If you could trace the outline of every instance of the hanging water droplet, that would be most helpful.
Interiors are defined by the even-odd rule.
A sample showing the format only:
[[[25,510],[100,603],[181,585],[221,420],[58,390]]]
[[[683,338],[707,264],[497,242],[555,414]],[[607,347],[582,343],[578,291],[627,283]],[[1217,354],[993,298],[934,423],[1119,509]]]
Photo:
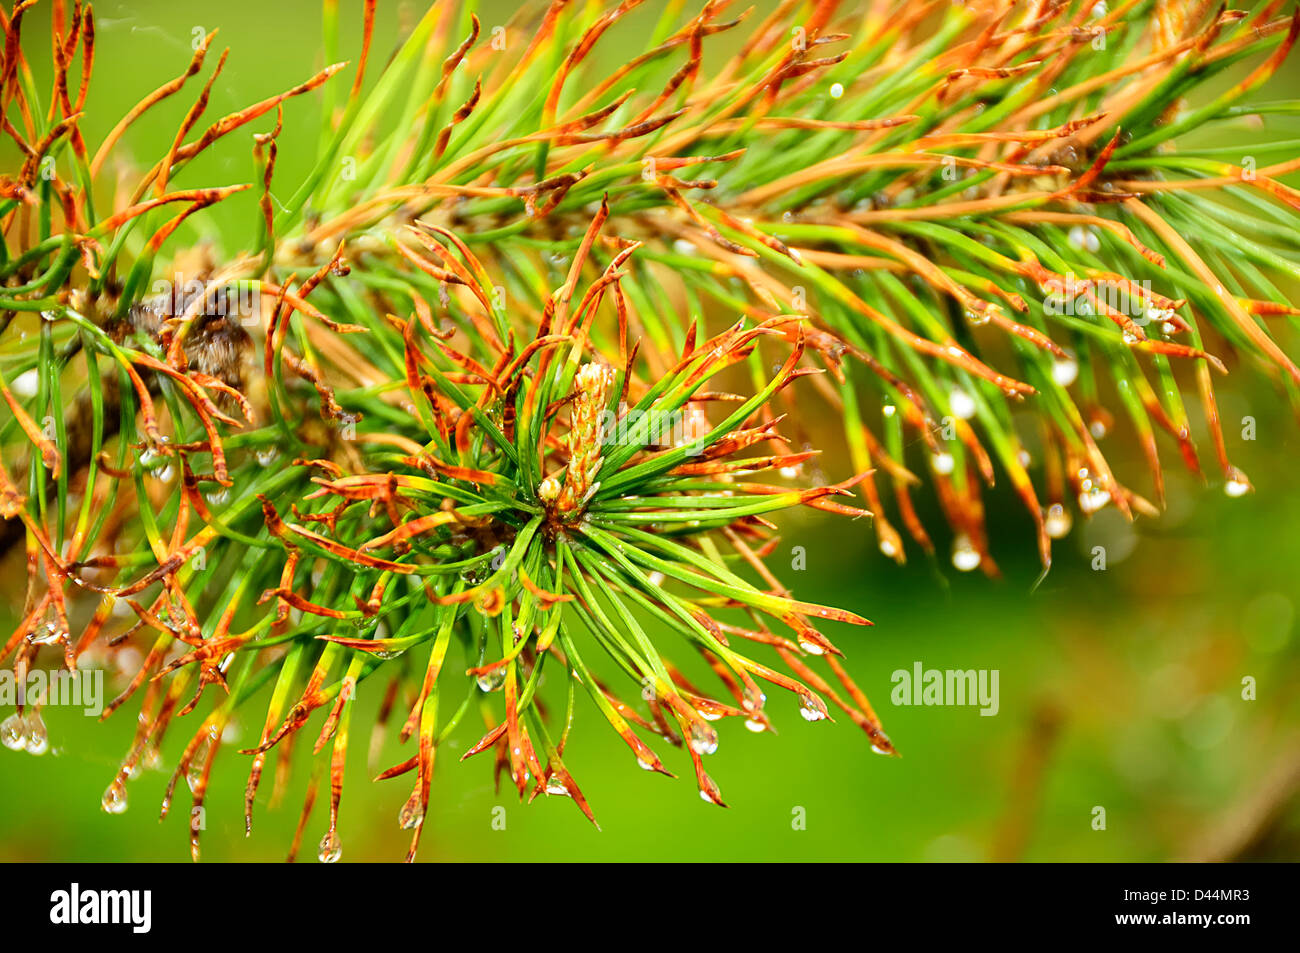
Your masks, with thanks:
[[[887,418],[893,417],[897,411],[897,407],[891,403],[887,403],[882,406],[882,415]]]
[[[372,630],[375,626],[378,620],[373,616],[369,616],[362,614],[351,619],[352,625],[357,629],[363,632]]]
[[[742,704],[745,709],[751,711],[755,711],[761,709],[765,703],[766,699],[766,695],[755,687],[747,686],[742,694]]]
[[[15,378],[11,388],[14,394],[23,398],[29,398],[34,397],[38,394],[40,377],[38,369],[34,368],[20,374]]]
[[[267,467],[274,463],[279,454],[277,448],[273,447],[268,447],[256,451],[256,459],[260,466]]]
[[[499,691],[503,687],[505,679],[505,671],[504,667],[498,667],[486,673],[479,675],[476,680],[478,686],[481,691],[488,693]]]
[[[637,763],[640,768],[647,771],[652,771],[656,768],[653,763],[638,757],[637,759]]]
[[[896,543],[891,539],[881,539],[879,545],[880,551],[887,557],[892,558],[896,556],[898,551]]]
[[[400,810],[398,821],[401,829],[414,829],[422,823],[424,816],[420,799],[416,794],[412,795]]]
[[[324,835],[320,842],[317,856],[319,861],[323,863],[336,863],[340,858],[342,853],[340,840],[336,832],[332,830]]]
[[[1082,226],[1076,225],[1069,229],[1067,236],[1068,243],[1074,248],[1081,251],[1086,246],[1086,231]]]
[[[705,723],[696,722],[691,724],[690,735],[690,745],[695,754],[708,755],[715,753],[718,747],[718,735],[716,731]]]
[[[230,496],[229,487],[219,486],[217,489],[208,491],[204,495],[207,502],[212,505],[218,506],[223,505],[229,500]]]
[[[943,475],[951,474],[954,470],[955,462],[953,456],[945,451],[941,451],[932,454],[931,462],[933,470],[937,473]]]
[[[1224,491],[1226,495],[1232,498],[1242,497],[1253,489],[1252,485],[1244,473],[1236,467],[1230,469],[1227,481],[1225,482]]]
[[[950,408],[954,416],[964,420],[969,419],[975,415],[977,408],[974,400],[967,392],[955,387],[949,394]]]
[[[1054,360],[1052,368],[1052,378],[1060,387],[1068,387],[1077,379],[1079,368],[1076,358],[1068,354],[1064,357],[1059,357]]]
[[[58,642],[66,637],[66,633],[55,623],[51,621],[45,621],[36,626],[28,638],[29,643],[37,645],[45,645]]]
[[[746,719],[745,726],[749,731],[756,733],[762,733],[766,728],[765,723],[757,719],[750,718],[752,719]]]
[[[1080,510],[1086,514],[1095,513],[1107,505],[1111,499],[1111,494],[1105,489],[1098,487],[1090,487],[1080,493],[1078,502]]]
[[[553,775],[547,780],[545,790],[548,795],[563,796],[571,796],[571,793],[564,780],[557,775]]]
[[[810,695],[801,696],[800,707],[800,714],[803,719],[810,722],[819,721],[828,718],[828,713],[823,702],[814,696]]]
[[[128,807],[126,785],[120,778],[114,781],[105,792],[101,801],[101,807],[107,813],[116,815],[125,812]]]
[[[43,755],[48,749],[48,735],[46,727],[39,713],[33,709],[28,714],[26,720],[26,751],[31,754],[37,756]]]
[[[830,88],[829,94],[832,99],[839,99],[843,96],[844,88],[842,84],[838,83],[834,83]]]
[[[158,748],[153,743],[149,743],[145,748],[141,758],[141,765],[145,768],[151,770],[162,770],[164,766],[163,758]]]
[[[0,744],[11,750],[20,751],[24,749],[27,743],[26,727],[23,720],[18,714],[14,712],[0,724]]]
[[[884,755],[890,755],[891,751],[887,748],[876,744],[872,744],[871,749],[873,753]]]
[[[961,534],[954,540],[952,550],[952,564],[958,571],[967,572],[974,570],[980,565],[982,559],[979,553],[974,547],[969,537],[965,534]]]
[[[799,647],[806,653],[810,655],[819,656],[823,655],[825,650],[823,646],[811,640],[801,636],[798,640]]]
[[[964,318],[968,325],[975,327],[980,327],[986,325],[990,322],[991,317],[987,309],[983,310],[964,309]]]
[[[1067,536],[1072,527],[1072,517],[1062,504],[1056,503],[1048,507],[1044,521],[1044,530],[1050,538],[1059,539]]]

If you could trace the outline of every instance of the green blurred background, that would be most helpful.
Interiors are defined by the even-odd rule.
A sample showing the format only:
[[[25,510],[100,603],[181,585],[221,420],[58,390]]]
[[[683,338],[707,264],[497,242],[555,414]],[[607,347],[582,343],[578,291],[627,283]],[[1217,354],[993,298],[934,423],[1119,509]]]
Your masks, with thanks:
[[[787,518],[773,566],[801,599],[844,606],[870,617],[875,628],[829,631],[904,756],[880,758],[848,720],[806,724],[792,699],[773,693],[768,704],[779,734],[753,734],[728,721],[708,765],[730,807],[723,811],[699,800],[685,753],[655,745],[679,781],[640,771],[623,742],[582,701],[566,759],[604,829],[595,831],[565,798],[523,804],[492,787],[490,757],[456,763],[479,733],[469,724],[440,752],[421,860],[1159,860],[1179,858],[1300,859],[1300,694],[1297,690],[1296,600],[1300,597],[1300,495],[1294,491],[1299,427],[1277,391],[1242,368],[1219,387],[1230,455],[1258,487],[1256,495],[1230,500],[1218,484],[1202,488],[1178,469],[1172,445],[1161,447],[1169,464],[1169,512],[1131,527],[1108,509],[1057,544],[1054,570],[1034,592],[1038,569],[1029,520],[1003,487],[988,502],[1003,580],[995,583],[929,564],[918,552],[903,569],[881,557],[868,525],[812,515]],[[103,724],[70,709],[45,710],[53,750],[42,758],[0,749],[0,861],[188,859],[187,797],[182,783],[172,815],[160,826],[157,813],[168,774],[151,770],[130,784],[130,810],[111,817],[98,806],[135,729],[132,702]],[[320,67],[318,4],[227,1],[220,4],[110,2],[97,4],[98,58],[83,128],[92,147],[131,103],[185,67],[195,28],[222,30],[213,47],[231,46],[229,63],[214,89],[208,117],[217,116],[296,83]],[[242,798],[248,758],[235,750],[254,740],[264,708],[254,699],[236,737],[218,753],[202,845],[206,860],[280,860],[286,855],[306,785],[305,750],[283,803],[268,810],[269,779],[263,784],[251,840],[243,836]],[[390,736],[371,764],[365,764],[366,733],[384,684],[362,683],[340,825],[345,860],[394,860],[404,856],[409,837],[396,826],[410,778],[371,784],[370,776],[410,755]],[[896,707],[890,703],[891,673],[920,661],[927,668],[1000,670],[1000,712],[983,718],[975,707]],[[319,101],[307,96],[287,105],[275,191],[287,192],[314,160]],[[260,121],[187,171],[178,186],[251,181],[251,134],[270,127]],[[160,155],[192,97],[190,91],[145,117],[124,141],[144,165]],[[252,239],[256,212],[251,191],[209,215],[237,249]],[[416,5],[382,3],[373,62],[382,62]],[[1147,491],[1142,462],[1119,431],[1105,446],[1121,478]],[[637,41],[635,19],[601,43],[612,60]],[[1294,65],[1257,94],[1261,100],[1288,96],[1300,73]],[[358,4],[343,2],[344,51],[354,56]],[[1268,129],[1249,135],[1294,138],[1300,128],[1286,117],[1269,117]],[[301,853],[310,860],[326,824],[319,804]],[[836,420],[812,427],[822,446],[839,446]],[[180,724],[164,753],[170,769],[191,726]],[[484,6],[484,27],[506,22],[510,4]],[[17,605],[0,608],[0,631],[12,631]],[[1089,568],[1095,545],[1107,547],[1107,570]],[[1256,440],[1243,440],[1239,420],[1255,417]],[[806,569],[789,568],[794,546],[806,549]],[[1241,697],[1245,677],[1256,679],[1256,700]],[[838,480],[847,464],[832,457],[827,473]],[[493,829],[496,806],[505,806],[505,830]],[[1097,806],[1106,809],[1106,830],[1093,829]],[[933,530],[942,524],[931,506],[921,514]],[[2,568],[13,579],[24,572],[15,561]]]

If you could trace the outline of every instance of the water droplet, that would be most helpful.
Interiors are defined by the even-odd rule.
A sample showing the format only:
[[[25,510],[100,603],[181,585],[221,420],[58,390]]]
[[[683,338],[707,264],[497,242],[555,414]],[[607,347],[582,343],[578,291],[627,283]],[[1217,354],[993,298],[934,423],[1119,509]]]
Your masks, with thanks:
[[[892,558],[896,556],[898,551],[897,544],[891,539],[882,539],[879,544],[880,551],[887,557]]]
[[[1052,377],[1055,382],[1062,387],[1068,387],[1077,379],[1079,367],[1076,359],[1067,353],[1066,357],[1054,359],[1052,370]]]
[[[967,392],[955,387],[949,394],[950,408],[953,414],[960,419],[967,420],[974,416],[977,408],[974,400]]]
[[[713,728],[702,722],[695,722],[691,724],[690,735],[690,747],[696,754],[709,755],[715,753],[718,747],[718,734]]]
[[[503,687],[505,679],[505,671],[504,667],[499,667],[480,675],[476,679],[479,689],[485,693],[489,693],[499,691]]]
[[[805,720],[811,722],[819,721],[827,718],[828,714],[824,702],[812,695],[801,696],[800,709],[801,717]]]
[[[761,733],[766,729],[766,725],[760,720],[750,718],[752,719],[746,719],[745,726],[749,731],[756,733]]]
[[[964,318],[968,324],[973,327],[980,327],[986,325],[990,322],[991,317],[987,310],[964,309]]]
[[[24,398],[36,397],[39,390],[39,371],[34,368],[16,376],[12,386],[12,391],[18,396]]]
[[[832,99],[840,99],[844,92],[844,88],[842,84],[838,83],[834,83],[830,88],[829,94]]]
[[[47,752],[49,747],[47,729],[39,713],[32,709],[27,715],[26,724],[26,751],[32,755],[39,756]]]
[[[424,817],[420,799],[416,794],[412,795],[400,810],[398,821],[401,829],[414,829],[422,823]]]
[[[872,744],[871,749],[873,753],[884,755],[890,755],[891,751],[889,749],[879,745]]]
[[[126,787],[124,781],[119,778],[114,781],[105,792],[101,801],[101,807],[105,812],[116,815],[124,813],[128,805]]]
[[[798,642],[801,649],[806,653],[810,655],[819,656],[823,655],[825,650],[821,645],[809,639],[799,637]]]
[[[565,796],[572,796],[564,780],[555,774],[546,781],[546,792],[548,795]]]
[[[952,564],[958,571],[967,572],[974,570],[980,565],[982,558],[971,542],[970,538],[966,534],[961,534],[954,540],[952,550]]]
[[[1044,521],[1044,530],[1050,538],[1059,539],[1067,536],[1072,527],[1072,517],[1062,504],[1056,503],[1049,506]]]
[[[1244,473],[1234,466],[1229,472],[1229,476],[1224,487],[1225,494],[1232,498],[1242,497],[1253,489],[1252,485]]]
[[[1111,499],[1110,493],[1105,489],[1098,487],[1092,487],[1081,492],[1079,496],[1079,509],[1086,514],[1095,513],[1107,505]]]
[[[164,767],[164,762],[161,754],[155,744],[151,743],[146,746],[141,759],[141,764],[145,769],[162,771]]]
[[[336,863],[340,858],[342,853],[340,840],[336,832],[332,830],[324,835],[320,842],[317,856],[319,861],[323,863]]]
[[[269,447],[256,451],[256,457],[257,461],[261,466],[265,467],[269,466],[275,462],[279,455],[278,449],[274,447]]]
[[[882,407],[882,413],[884,417],[889,418],[894,416],[897,411],[897,407],[892,404],[884,404]]]
[[[761,691],[754,687],[746,687],[742,694],[742,704],[745,709],[751,711],[755,711],[762,708],[766,700],[766,696]]]
[[[45,645],[58,642],[66,638],[66,633],[55,623],[51,621],[45,621],[38,625],[28,637],[29,643],[37,645]]]
[[[935,472],[942,475],[952,474],[956,462],[951,454],[943,451],[932,454],[931,464]]]
[[[223,505],[230,499],[229,487],[220,486],[218,489],[209,491],[204,494],[206,500],[209,504],[218,506]]]
[[[1086,239],[1087,231],[1081,226],[1077,225],[1070,228],[1067,235],[1068,243],[1075,249],[1082,250],[1086,245]]]
[[[26,727],[23,720],[18,714],[13,713],[0,724],[0,744],[11,750],[20,751],[24,749],[27,743]]]
[[[637,758],[637,763],[640,768],[647,771],[654,771],[654,764],[641,758]]]

